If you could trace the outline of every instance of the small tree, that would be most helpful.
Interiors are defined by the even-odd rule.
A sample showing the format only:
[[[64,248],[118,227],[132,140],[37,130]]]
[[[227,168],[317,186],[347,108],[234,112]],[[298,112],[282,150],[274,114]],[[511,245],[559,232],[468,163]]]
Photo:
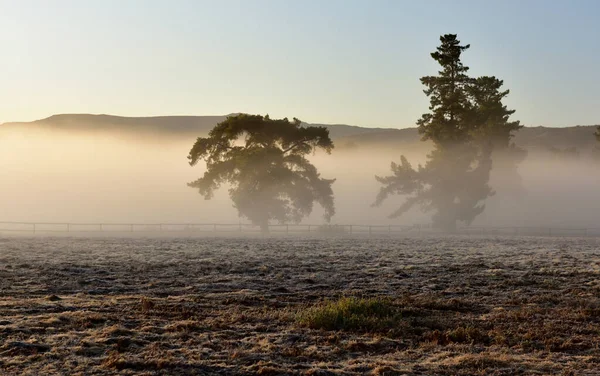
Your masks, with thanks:
[[[239,215],[248,219],[254,224],[260,226],[263,232],[267,232],[269,221],[274,220],[280,223],[297,222],[312,212],[314,201],[325,209],[324,218],[328,222],[335,213],[333,194],[331,186],[336,179],[322,179],[315,167],[306,159],[306,155],[320,148],[330,153],[333,147],[327,128],[310,126],[304,128],[297,118],[291,122],[287,119],[273,120],[266,116],[241,114],[229,117],[212,129],[207,138],[198,138],[191,150],[188,157],[190,165],[196,165],[201,159],[206,162],[207,170],[201,178],[187,185],[196,188],[205,199],[213,198],[213,192],[224,183],[230,183],[229,194]]]
[[[600,127],[599,125],[595,134],[597,141],[600,142]]]

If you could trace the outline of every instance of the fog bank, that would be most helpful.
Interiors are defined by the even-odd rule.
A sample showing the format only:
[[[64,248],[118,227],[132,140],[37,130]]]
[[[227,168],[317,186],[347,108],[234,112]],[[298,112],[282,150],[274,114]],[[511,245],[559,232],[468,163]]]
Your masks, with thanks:
[[[204,166],[190,167],[187,162],[187,154],[194,140],[190,137],[178,138],[116,136],[98,132],[77,132],[29,127],[16,129],[0,129],[0,170],[3,174],[0,189],[0,221],[143,223],[238,223],[239,219],[228,197],[227,186],[220,189],[212,200],[206,200],[186,184],[202,175]],[[595,227],[600,221],[600,165],[588,158],[572,159],[558,159],[539,153],[531,153],[519,167],[524,193],[516,195],[503,188],[505,184],[492,176],[492,185],[498,194],[488,200],[486,210],[473,225],[506,226],[532,226]],[[395,150],[378,148],[334,149],[333,154],[318,153],[311,157],[324,178],[337,178],[334,187],[337,214],[331,222],[341,224],[405,224],[428,223],[430,216],[415,209],[400,218],[392,220],[386,217],[402,202],[402,197],[394,197],[378,208],[371,207],[379,187],[373,176],[390,174],[390,161],[398,161],[403,153],[414,165],[425,162],[426,148],[407,144]],[[315,205],[314,214],[303,223],[322,224],[321,209]]]

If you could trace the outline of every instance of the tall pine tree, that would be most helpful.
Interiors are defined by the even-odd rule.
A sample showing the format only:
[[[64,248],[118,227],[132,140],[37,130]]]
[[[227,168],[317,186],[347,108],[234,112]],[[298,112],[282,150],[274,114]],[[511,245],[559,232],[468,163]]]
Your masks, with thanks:
[[[421,83],[427,87],[424,92],[430,99],[430,112],[425,114],[417,121],[418,129],[423,141],[432,140],[437,148],[444,148],[464,143],[469,137],[469,117],[471,113],[471,105],[469,98],[468,88],[472,80],[466,73],[469,68],[463,65],[460,59],[462,53],[471,45],[461,46],[455,34],[447,34],[440,38],[441,43],[436,52],[431,53],[431,57],[439,63],[442,68],[438,76],[426,76],[421,78]]]
[[[406,201],[390,217],[398,217],[416,205],[420,206],[423,211],[435,211],[432,220],[434,227],[446,230],[455,230],[458,221],[469,224],[485,209],[483,201],[494,193],[488,184],[492,165],[492,152],[495,146],[508,148],[511,132],[520,127],[519,123],[507,120],[513,112],[505,108],[501,101],[509,92],[500,90],[503,82],[493,77],[470,78],[467,74],[469,68],[463,65],[460,55],[471,46],[461,45],[455,34],[447,34],[440,37],[441,45],[430,56],[442,66],[437,76],[427,76],[420,79],[427,88],[423,91],[430,99],[429,111],[416,122],[423,141],[432,140],[434,147],[425,165],[414,168],[403,155],[400,164],[391,163],[392,175],[385,177],[375,177],[382,185],[374,205],[379,205],[393,193],[407,196]]]

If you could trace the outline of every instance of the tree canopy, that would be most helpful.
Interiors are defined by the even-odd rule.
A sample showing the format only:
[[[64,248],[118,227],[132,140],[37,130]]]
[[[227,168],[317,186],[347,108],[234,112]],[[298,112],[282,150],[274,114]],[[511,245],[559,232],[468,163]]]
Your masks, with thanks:
[[[474,79],[467,75],[469,68],[463,65],[460,55],[471,46],[461,45],[455,34],[447,34],[440,37],[441,44],[430,56],[442,66],[437,76],[422,77],[421,81],[426,88],[424,92],[430,99],[429,112],[422,115],[417,124],[423,141],[432,140],[434,147],[425,165],[414,168],[403,155],[400,164],[391,163],[392,175],[375,179],[383,185],[373,205],[379,205],[391,195],[396,194],[407,196],[405,201],[390,217],[398,217],[416,205],[420,206],[423,211],[434,211],[433,226],[449,230],[454,229],[458,220],[469,224],[484,210],[484,200],[495,193],[488,184],[492,163],[491,155],[494,148],[509,148],[512,132],[522,127],[518,121],[508,121],[514,110],[508,110],[501,100],[510,93],[501,89],[503,82],[497,78],[485,76]]]
[[[206,161],[206,171],[202,177],[187,185],[197,189],[201,195],[208,199],[212,198],[215,190],[225,183],[230,185],[229,194],[239,215],[248,219],[264,231],[268,230],[269,221],[273,220],[280,223],[297,222],[312,212],[314,201],[323,207],[325,220],[329,221],[335,213],[332,185],[335,179],[322,179],[315,166],[305,156],[320,148],[329,154],[334,146],[326,127],[301,126],[301,121],[294,118],[292,122],[286,118],[278,120],[272,119],[268,116],[241,114],[235,116],[231,116],[211,130],[208,136],[198,138],[190,151],[188,158],[191,166],[195,165],[201,160]]]
[[[437,147],[443,147],[462,142],[469,137],[469,118],[471,106],[468,96],[467,88],[473,80],[465,74],[469,68],[463,65],[460,59],[462,53],[471,45],[461,46],[455,35],[448,34],[440,37],[441,44],[435,52],[431,53],[431,57],[439,63],[442,68],[438,76],[426,76],[419,79],[426,88],[424,92],[430,99],[430,112],[425,114],[417,121],[418,129],[423,141],[432,140]]]
[[[509,90],[502,91],[503,81],[492,76],[483,76],[474,80],[472,84],[468,88],[469,93],[474,103],[475,129],[476,137],[483,137],[488,139],[492,143],[495,150],[501,150],[509,148],[511,145],[510,141],[514,137],[513,132],[517,131],[523,127],[519,121],[510,121],[510,116],[515,113],[515,110],[508,110],[502,101],[509,94]]]

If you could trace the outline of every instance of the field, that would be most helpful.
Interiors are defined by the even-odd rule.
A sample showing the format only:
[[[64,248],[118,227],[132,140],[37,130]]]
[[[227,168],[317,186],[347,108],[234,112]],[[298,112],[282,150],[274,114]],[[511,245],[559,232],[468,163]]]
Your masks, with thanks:
[[[425,236],[400,238],[280,238],[266,239],[218,238],[154,239],[30,237],[0,238],[0,375],[222,374],[383,375],[600,375],[600,242],[595,238]]]

